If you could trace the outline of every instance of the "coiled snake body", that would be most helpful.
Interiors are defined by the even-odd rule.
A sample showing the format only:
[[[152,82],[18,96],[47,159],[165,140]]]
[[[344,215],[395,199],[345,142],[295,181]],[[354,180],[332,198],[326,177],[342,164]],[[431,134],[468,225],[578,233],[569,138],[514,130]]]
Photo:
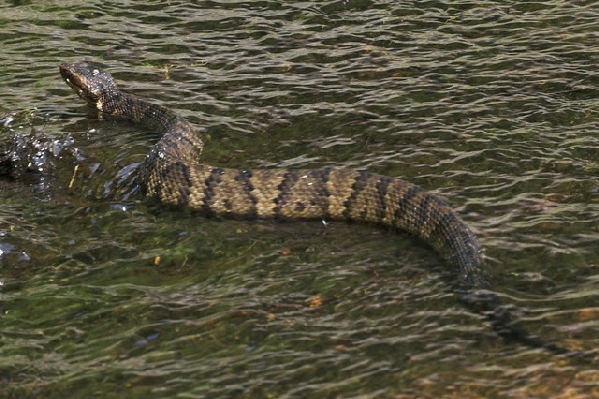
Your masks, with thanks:
[[[482,257],[476,237],[459,215],[440,197],[402,179],[355,170],[326,168],[310,170],[292,169],[236,170],[205,165],[198,162],[204,143],[189,122],[163,106],[152,104],[119,91],[110,74],[86,63],[65,63],[59,67],[62,77],[90,107],[107,117],[130,121],[154,129],[161,134],[159,141],[154,145],[140,169],[139,178],[148,195],[159,199],[163,204],[189,207],[209,214],[226,215],[249,218],[274,218],[336,220],[368,222],[387,226],[410,233],[434,248],[455,270],[457,277],[456,291],[461,299],[478,311],[486,315],[500,335],[537,347],[542,347],[557,353],[565,353],[561,348],[546,343],[528,333],[517,323],[495,294],[489,291],[490,285],[483,267]]]

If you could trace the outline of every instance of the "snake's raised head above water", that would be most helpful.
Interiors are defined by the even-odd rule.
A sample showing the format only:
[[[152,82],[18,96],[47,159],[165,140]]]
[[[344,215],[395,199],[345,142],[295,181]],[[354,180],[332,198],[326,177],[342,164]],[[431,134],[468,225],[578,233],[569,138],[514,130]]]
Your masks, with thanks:
[[[102,112],[102,106],[104,102],[104,98],[117,90],[116,84],[110,74],[94,66],[84,63],[63,63],[59,68],[62,77],[73,89],[79,96],[87,102],[90,107],[95,108]]]

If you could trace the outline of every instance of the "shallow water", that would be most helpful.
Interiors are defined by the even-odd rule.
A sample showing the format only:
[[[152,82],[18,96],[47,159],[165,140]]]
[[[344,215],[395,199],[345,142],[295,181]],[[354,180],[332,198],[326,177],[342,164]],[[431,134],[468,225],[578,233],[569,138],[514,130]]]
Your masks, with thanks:
[[[0,137],[36,131],[60,141],[73,142],[41,177],[0,182],[0,396],[12,398],[120,397],[293,398],[582,397],[599,394],[596,366],[580,364],[498,338],[482,317],[465,309],[450,293],[452,274],[431,250],[403,235],[362,225],[258,222],[208,219],[185,212],[161,209],[135,192],[127,172],[144,157],[152,139],[138,128],[88,119],[85,106],[58,77],[59,62],[87,59],[112,72],[123,90],[161,102],[194,122],[209,139],[203,161],[229,167],[293,167],[348,166],[406,178],[446,197],[479,235],[498,293],[516,308],[527,329],[547,340],[593,353],[599,336],[599,232],[597,108],[597,4],[583,1],[509,2],[370,1],[268,2],[201,1],[90,2],[16,1],[1,4],[0,112],[16,110],[23,113]],[[71,148],[85,156],[74,160]]]

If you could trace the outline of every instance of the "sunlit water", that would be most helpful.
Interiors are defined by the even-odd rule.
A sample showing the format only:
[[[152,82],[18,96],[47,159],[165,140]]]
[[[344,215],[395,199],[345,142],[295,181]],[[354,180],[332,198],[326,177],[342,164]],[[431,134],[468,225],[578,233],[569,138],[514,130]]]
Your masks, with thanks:
[[[137,194],[128,173],[143,158],[153,139],[135,127],[88,120],[86,108],[57,75],[59,62],[87,59],[112,72],[123,90],[164,103],[203,129],[208,141],[203,161],[232,168],[348,166],[406,178],[446,197],[478,233],[494,278],[496,291],[514,307],[527,328],[547,340],[593,353],[599,337],[598,160],[598,5],[583,1],[508,2],[356,1],[279,2],[271,1],[139,1],[89,2],[15,1],[0,4],[0,112],[21,111],[20,118],[0,135],[36,131],[70,145],[41,177],[0,181],[0,396],[11,398],[299,398],[580,397],[599,395],[596,366],[577,363],[498,338],[482,317],[469,311],[451,295],[452,273],[431,250],[404,235],[361,225],[217,220],[159,207]]]

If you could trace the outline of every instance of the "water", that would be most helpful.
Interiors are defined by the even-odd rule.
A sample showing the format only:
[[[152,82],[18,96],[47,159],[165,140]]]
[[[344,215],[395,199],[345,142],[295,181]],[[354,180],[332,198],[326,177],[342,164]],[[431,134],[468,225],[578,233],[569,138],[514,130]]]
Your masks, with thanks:
[[[90,2],[6,2],[1,6],[0,111],[22,111],[10,128],[28,135],[33,130],[70,145],[40,178],[0,182],[0,396],[11,398],[160,398],[164,397],[257,398],[585,397],[598,394],[596,369],[498,338],[480,315],[467,311],[450,293],[452,274],[434,253],[406,236],[362,225],[259,222],[206,219],[193,214],[161,208],[132,191],[125,173],[144,158],[151,141],[139,128],[88,120],[84,105],[58,77],[59,62],[88,59],[112,72],[123,90],[161,101],[202,128],[209,139],[204,161],[228,167],[294,167],[347,166],[403,177],[445,196],[479,234],[499,294],[516,308],[528,330],[571,348],[594,352],[598,335],[599,239],[597,104],[597,5],[593,2],[428,1],[206,2],[156,1]]]

